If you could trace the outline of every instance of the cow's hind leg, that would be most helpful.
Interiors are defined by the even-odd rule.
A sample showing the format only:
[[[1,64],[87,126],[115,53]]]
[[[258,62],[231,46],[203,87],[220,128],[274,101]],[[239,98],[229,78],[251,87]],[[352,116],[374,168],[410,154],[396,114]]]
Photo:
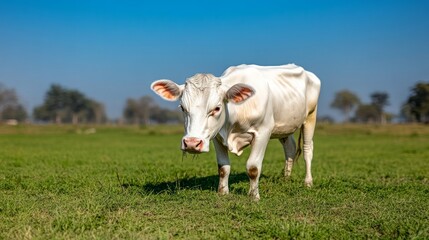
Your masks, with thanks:
[[[313,139],[316,123],[317,108],[312,112],[310,113],[306,119],[306,120],[302,127],[303,127],[303,153],[306,166],[306,170],[305,183],[306,186],[310,187],[313,185],[313,181],[311,171],[311,166],[313,155]]]
[[[285,157],[284,176],[286,177],[290,177],[296,152],[296,145],[293,135],[287,136],[289,137],[279,139],[281,144],[282,144],[284,151]]]
[[[213,142],[215,147],[218,166],[219,179],[218,192],[219,194],[224,195],[229,193],[228,181],[230,173],[230,161],[228,155],[228,151],[226,147],[221,144],[217,138],[214,138]]]

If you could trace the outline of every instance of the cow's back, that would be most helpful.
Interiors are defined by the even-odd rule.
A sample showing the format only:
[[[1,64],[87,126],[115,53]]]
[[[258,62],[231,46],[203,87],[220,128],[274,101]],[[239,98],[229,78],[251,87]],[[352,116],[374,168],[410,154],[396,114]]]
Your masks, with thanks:
[[[228,68],[221,78],[224,85],[231,86],[237,83],[245,83],[251,86],[255,89],[255,96],[244,103],[240,105],[228,104],[232,118],[248,118],[242,121],[248,125],[262,123],[267,125],[272,123],[272,137],[276,138],[286,136],[292,133],[301,126],[308,114],[316,109],[320,88],[320,81],[313,73],[305,71],[302,67],[291,64],[287,65],[275,66],[241,65]]]

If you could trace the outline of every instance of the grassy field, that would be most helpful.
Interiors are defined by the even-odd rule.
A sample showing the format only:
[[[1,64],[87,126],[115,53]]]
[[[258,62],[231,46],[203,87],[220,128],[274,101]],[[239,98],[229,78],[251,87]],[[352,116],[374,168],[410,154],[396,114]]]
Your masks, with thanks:
[[[245,164],[248,151],[240,158],[232,156],[232,172],[230,180],[230,195],[218,196],[216,192],[218,180],[214,151],[194,157],[190,155],[182,158],[179,146],[182,131],[180,127],[135,128],[131,127],[96,127],[96,133],[88,134],[89,127],[61,126],[0,126],[0,239],[226,239],[362,239],[371,238],[394,239],[429,239],[429,126],[406,125],[373,126],[369,125],[319,125],[316,131],[313,167],[314,188],[304,188],[304,163],[301,159],[294,167],[291,180],[286,180],[282,178],[283,153],[277,140],[271,141],[265,157],[260,185],[261,201],[254,203],[247,196],[249,182],[245,172]]]

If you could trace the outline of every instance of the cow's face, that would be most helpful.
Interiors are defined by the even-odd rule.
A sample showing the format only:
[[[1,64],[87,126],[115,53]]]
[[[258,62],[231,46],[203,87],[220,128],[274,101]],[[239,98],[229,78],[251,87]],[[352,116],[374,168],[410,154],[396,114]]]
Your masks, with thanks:
[[[216,136],[224,124],[228,113],[226,102],[231,101],[237,104],[241,103],[254,94],[253,88],[244,84],[237,84],[229,88],[223,86],[221,80],[210,74],[198,74],[188,79],[184,85],[179,85],[169,80],[159,80],[152,83],[151,88],[159,95],[165,99],[171,101],[180,100],[180,107],[183,111],[184,119],[185,134],[182,139],[181,150],[192,153],[200,153],[209,151],[209,141]]]

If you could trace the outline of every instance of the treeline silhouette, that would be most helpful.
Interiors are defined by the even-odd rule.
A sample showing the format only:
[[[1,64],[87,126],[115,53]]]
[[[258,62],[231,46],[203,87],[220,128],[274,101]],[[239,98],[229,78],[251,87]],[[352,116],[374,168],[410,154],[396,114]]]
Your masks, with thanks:
[[[385,123],[390,122],[395,119],[400,122],[418,122],[429,123],[429,83],[421,82],[411,88],[409,95],[399,110],[399,115],[388,113],[384,111],[385,107],[389,105],[389,97],[388,93],[378,91],[371,94],[369,103],[363,103],[357,95],[351,91],[346,89],[336,93],[331,103],[331,107],[340,111],[344,116],[345,122],[374,123]],[[69,89],[57,84],[52,84],[45,94],[43,103],[32,110],[31,121],[38,123],[70,123],[74,124],[83,123],[92,123],[101,124],[114,121],[108,119],[105,110],[104,104],[88,97],[83,93],[75,89]],[[142,125],[165,123],[178,123],[183,121],[182,113],[177,109],[174,110],[160,107],[150,96],[143,96],[139,98],[128,98],[124,104],[122,119],[113,120],[118,123]],[[19,122],[30,121],[30,115],[20,101],[14,89],[8,88],[0,83],[0,122],[10,122],[15,123]],[[333,118],[329,116],[319,116],[319,121],[334,122]]]
[[[371,103],[363,103],[356,94],[348,90],[342,90],[336,93],[332,102],[331,103],[331,107],[340,111],[345,116],[345,122],[372,123],[379,123],[383,124],[391,121],[395,118],[401,122],[420,122],[429,123],[429,83],[420,82],[411,88],[410,94],[406,101],[402,105],[398,115],[391,113],[384,112],[385,107],[389,105],[389,93],[378,91],[370,94]]]

